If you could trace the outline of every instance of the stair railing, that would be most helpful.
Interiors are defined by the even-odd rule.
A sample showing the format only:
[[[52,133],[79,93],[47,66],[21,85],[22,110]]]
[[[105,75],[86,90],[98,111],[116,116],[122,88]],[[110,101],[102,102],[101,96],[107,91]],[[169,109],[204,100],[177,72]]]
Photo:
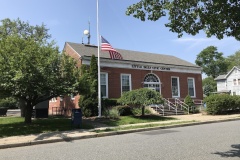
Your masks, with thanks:
[[[177,114],[177,106],[176,106],[171,102],[168,100],[164,98],[163,97],[164,103],[165,104],[169,107],[169,111],[171,108],[176,111],[176,116]]]
[[[177,98],[175,98],[175,103],[176,105],[180,105],[181,107],[181,111],[183,107],[184,108],[188,111],[188,115],[189,113],[189,106],[185,103],[179,99]]]
[[[164,116],[164,106],[161,104],[157,104],[159,105],[155,104],[154,107],[161,110],[162,112],[162,116]]]

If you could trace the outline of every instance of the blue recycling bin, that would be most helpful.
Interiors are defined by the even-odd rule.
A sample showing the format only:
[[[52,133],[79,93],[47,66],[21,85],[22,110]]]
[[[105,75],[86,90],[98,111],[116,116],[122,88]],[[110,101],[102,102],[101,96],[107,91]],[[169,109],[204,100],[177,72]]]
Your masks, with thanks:
[[[74,126],[78,126],[80,129],[80,127],[82,123],[82,113],[81,109],[72,109],[71,119],[71,123],[72,127]]]

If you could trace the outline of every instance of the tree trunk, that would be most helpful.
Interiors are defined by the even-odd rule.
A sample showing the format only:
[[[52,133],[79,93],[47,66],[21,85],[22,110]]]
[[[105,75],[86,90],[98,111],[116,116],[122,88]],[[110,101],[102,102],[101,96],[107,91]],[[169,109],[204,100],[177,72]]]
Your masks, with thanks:
[[[142,116],[146,115],[145,114],[145,106],[142,106]]]
[[[32,113],[33,107],[30,102],[27,102],[27,104],[25,108],[25,123],[29,124],[32,122],[32,118],[31,120],[32,116]]]
[[[21,117],[25,117],[25,114],[26,110],[25,112],[26,108],[26,104],[24,100],[20,99],[19,100],[18,104],[19,102],[19,106],[21,110]]]

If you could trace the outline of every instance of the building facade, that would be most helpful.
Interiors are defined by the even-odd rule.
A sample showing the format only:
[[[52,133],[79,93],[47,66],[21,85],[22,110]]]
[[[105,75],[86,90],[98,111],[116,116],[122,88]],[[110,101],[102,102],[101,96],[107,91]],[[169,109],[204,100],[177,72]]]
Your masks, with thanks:
[[[119,60],[111,60],[108,52],[100,52],[101,80],[101,91],[104,98],[119,98],[123,92],[141,88],[147,88],[155,90],[161,94],[165,98],[169,98],[173,99],[176,98],[180,99],[184,99],[188,94],[194,99],[203,100],[202,82],[201,69],[200,67],[181,59],[170,55],[157,54],[133,51],[118,49],[116,50],[122,55],[123,59]],[[98,50],[97,46],[96,46],[67,42],[66,41],[64,49],[65,53],[77,60],[79,67],[83,64],[90,65],[90,60],[92,55],[95,55],[97,57]],[[50,110],[54,107],[61,107],[60,102],[60,98],[56,98],[55,102],[50,102]],[[77,96],[72,99],[71,107],[81,107],[76,104],[79,100],[79,96]]]
[[[240,95],[240,67],[236,66],[234,66],[227,74],[223,75],[219,75],[215,80],[217,83],[217,92],[220,93],[230,93],[232,95]]]

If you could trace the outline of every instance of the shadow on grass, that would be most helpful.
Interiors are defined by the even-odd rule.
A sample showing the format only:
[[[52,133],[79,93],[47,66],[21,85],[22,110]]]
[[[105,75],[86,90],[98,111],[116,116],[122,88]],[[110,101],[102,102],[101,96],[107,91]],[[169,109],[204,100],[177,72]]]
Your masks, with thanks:
[[[131,124],[141,123],[156,122],[162,121],[177,120],[176,118],[168,117],[164,117],[156,115],[147,115],[143,116],[122,116],[118,119],[109,119],[108,121],[102,122],[110,126],[115,126]]]
[[[43,133],[47,133],[57,131],[63,131],[72,130],[74,129],[71,124],[71,119],[62,117],[51,117],[43,119],[34,119],[31,124],[25,124],[24,122],[24,118],[18,117],[9,117],[4,118],[1,118],[0,121],[0,137],[5,137],[21,135],[25,135]],[[82,124],[81,127],[81,129],[91,129],[94,128],[90,125],[86,124]]]
[[[224,152],[217,152],[213,154],[221,155],[219,156],[226,158],[235,157],[239,157],[240,159],[240,144],[233,144],[235,145],[231,145],[232,149],[228,151]]]

